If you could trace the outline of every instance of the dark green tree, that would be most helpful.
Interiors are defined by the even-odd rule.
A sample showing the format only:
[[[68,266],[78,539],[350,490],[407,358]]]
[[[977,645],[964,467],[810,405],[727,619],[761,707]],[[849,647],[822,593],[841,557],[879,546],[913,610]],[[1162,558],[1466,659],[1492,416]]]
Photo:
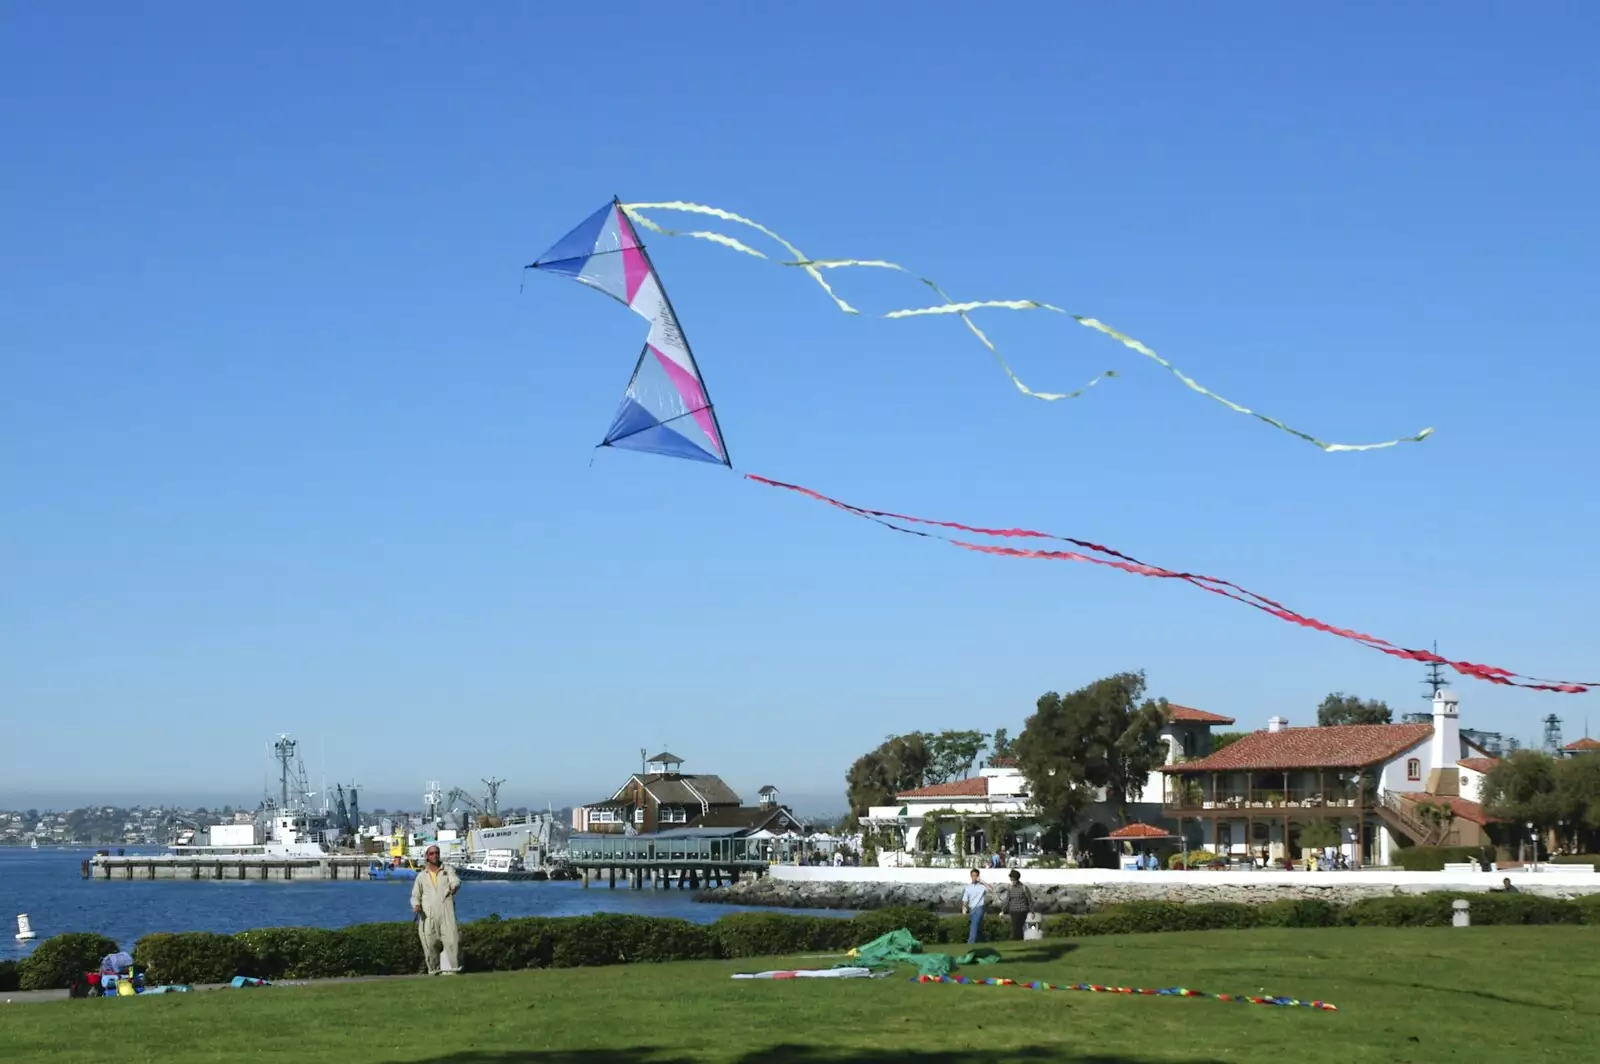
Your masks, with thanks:
[[[1104,787],[1125,822],[1127,801],[1141,797],[1150,772],[1164,761],[1164,748],[1159,735],[1168,714],[1166,701],[1141,700],[1146,685],[1143,672],[1129,672],[1107,677],[1066,695],[1050,692],[1041,697],[1015,744],[1016,757],[1047,823],[1068,826],[1093,799],[1094,788]]]
[[[1249,734],[1250,733],[1234,731],[1213,733],[1211,737],[1211,752],[1216,753]]]
[[[1007,729],[997,728],[993,734],[991,742],[991,749],[990,760],[1014,757],[1015,755],[1012,742],[1008,737]]]
[[[1582,853],[1600,853],[1600,756],[1589,754],[1563,759],[1555,763],[1554,786],[1558,818],[1566,822],[1569,839]]]
[[[1323,727],[1356,724],[1387,724],[1392,722],[1393,713],[1387,703],[1377,700],[1365,700],[1339,691],[1328,695],[1318,707],[1317,716],[1318,725]]]
[[[1560,802],[1557,795],[1556,762],[1541,752],[1534,750],[1518,750],[1496,764],[1486,775],[1481,786],[1482,804],[1489,815],[1521,825],[1531,822],[1539,828],[1547,828],[1556,824],[1561,818]]]
[[[846,773],[847,799],[852,813],[858,816],[865,815],[869,806],[889,804],[898,793],[925,785],[929,769],[930,757],[926,734],[919,732],[898,736],[891,736],[876,748],[856,760]]]
[[[967,777],[980,754],[987,744],[988,736],[983,732],[972,730],[948,730],[934,735],[924,736],[928,754],[928,769],[925,783],[930,784],[942,783]]]

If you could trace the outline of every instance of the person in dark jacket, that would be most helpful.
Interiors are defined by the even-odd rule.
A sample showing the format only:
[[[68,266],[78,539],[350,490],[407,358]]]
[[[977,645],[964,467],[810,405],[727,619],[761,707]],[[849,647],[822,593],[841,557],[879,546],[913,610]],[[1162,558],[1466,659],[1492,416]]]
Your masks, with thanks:
[[[1013,941],[1023,939],[1026,919],[1029,913],[1033,911],[1033,903],[1029,889],[1021,883],[1020,871],[1012,869],[1009,875],[1010,882],[1004,904],[1004,911],[1010,918]]]

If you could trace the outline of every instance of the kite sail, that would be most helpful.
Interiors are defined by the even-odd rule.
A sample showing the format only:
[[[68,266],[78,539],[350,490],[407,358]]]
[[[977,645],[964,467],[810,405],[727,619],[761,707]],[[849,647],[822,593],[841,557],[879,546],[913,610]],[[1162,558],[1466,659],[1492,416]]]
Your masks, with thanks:
[[[572,230],[529,267],[564,275],[616,299],[650,322],[650,329],[621,404],[601,445],[730,466],[727,448],[701,374],[657,272],[619,202],[614,199]]]
[[[916,278],[944,302],[939,305],[892,310],[880,316],[891,319],[955,314],[994,357],[1014,386],[1024,395],[1045,401],[1078,398],[1103,379],[1117,377],[1115,370],[1107,370],[1071,393],[1035,392],[1014,373],[990,338],[971,320],[970,312],[983,309],[1037,310],[1070,317],[1080,325],[1110,337],[1128,349],[1160,365],[1192,391],[1217,402],[1236,413],[1246,415],[1330,453],[1377,450],[1426,439],[1434,431],[1430,426],[1410,436],[1375,443],[1351,444],[1328,442],[1211,391],[1144,343],[1092,317],[1068,312],[1060,307],[1030,299],[958,302],[945,294],[938,284],[893,262],[873,259],[811,259],[787,240],[759,222],[722,209],[687,201],[619,204],[623,213],[641,226],[666,236],[686,236],[715,243],[750,256],[801,269],[813,279],[844,314],[861,313],[839,296],[821,271],[848,268],[886,269]],[[662,226],[643,214],[643,210],[664,210],[710,217],[751,228],[783,247],[791,259],[777,260],[735,238],[713,231],[676,231]]]

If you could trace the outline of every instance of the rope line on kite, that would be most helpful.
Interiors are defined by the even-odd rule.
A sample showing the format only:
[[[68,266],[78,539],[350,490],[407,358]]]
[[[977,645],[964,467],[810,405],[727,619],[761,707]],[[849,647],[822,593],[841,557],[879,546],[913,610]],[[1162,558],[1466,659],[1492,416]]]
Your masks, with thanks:
[[[1216,994],[1179,987],[1152,989],[1121,987],[1085,983],[1065,984],[991,977],[978,978],[955,975],[919,975],[911,978],[912,982],[924,984],[950,984],[970,986],[991,986],[1038,990],[1073,991],[1141,996],[1160,996],[1209,999],[1224,1002],[1284,1007],[1298,1007],[1327,1012],[1339,1012],[1336,1005],[1318,1000],[1305,1000],[1275,995],[1250,995]]]
[[[1280,602],[1223,579],[1149,564],[1110,548],[1085,540],[1024,528],[994,528],[913,516],[854,505],[802,486],[744,472],[744,479],[804,496],[900,532],[941,540],[963,550],[1003,557],[1082,562],[1153,578],[1177,580],[1241,603],[1287,622],[1344,638],[1387,655],[1411,661],[1448,666],[1461,675],[1495,684],[1562,693],[1579,694],[1600,686],[1600,681],[1571,682],[1530,676],[1490,665],[1447,659],[1431,651],[1406,648],[1367,633],[1332,625],[1287,607]],[[1032,549],[974,542],[939,532],[898,527],[897,521],[997,538],[1027,538],[1065,543],[1089,552]]]
[[[1429,426],[1412,435],[1375,443],[1359,444],[1330,443],[1211,391],[1147,345],[1093,317],[1071,313],[1060,307],[1031,299],[956,302],[934,282],[898,264],[880,259],[813,259],[767,226],[738,214],[710,206],[682,201],[620,204],[622,211],[635,223],[665,236],[683,236],[707,241],[778,265],[802,269],[820,286],[842,313],[861,314],[836,292],[823,275],[823,269],[868,268],[900,272],[923,283],[945,302],[941,305],[893,310],[878,316],[890,319],[956,314],[991,353],[1012,382],[1022,394],[1047,401],[1080,397],[1102,380],[1118,375],[1109,369],[1075,391],[1067,393],[1038,392],[1026,385],[1012,370],[996,346],[969,315],[979,309],[1040,310],[1070,317],[1081,326],[1097,331],[1164,368],[1192,391],[1313,445],[1325,452],[1350,452],[1382,449],[1426,439],[1434,430]],[[672,211],[707,216],[751,228],[777,242],[793,257],[788,260],[776,259],[727,234],[704,230],[674,230],[661,225],[642,213],[646,210]]]

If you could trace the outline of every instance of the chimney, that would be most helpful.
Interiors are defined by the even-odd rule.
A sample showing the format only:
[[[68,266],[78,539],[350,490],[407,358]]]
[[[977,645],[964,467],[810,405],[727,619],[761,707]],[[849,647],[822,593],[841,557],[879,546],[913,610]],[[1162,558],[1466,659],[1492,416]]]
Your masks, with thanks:
[[[1429,770],[1426,787],[1429,793],[1448,796],[1459,796],[1460,790],[1458,762],[1462,753],[1459,729],[1458,698],[1454,691],[1440,690],[1433,696],[1433,731],[1429,749]]]
[[[1273,733],[1280,732],[1289,726],[1287,719],[1281,716],[1272,716],[1268,722],[1268,732]]]

